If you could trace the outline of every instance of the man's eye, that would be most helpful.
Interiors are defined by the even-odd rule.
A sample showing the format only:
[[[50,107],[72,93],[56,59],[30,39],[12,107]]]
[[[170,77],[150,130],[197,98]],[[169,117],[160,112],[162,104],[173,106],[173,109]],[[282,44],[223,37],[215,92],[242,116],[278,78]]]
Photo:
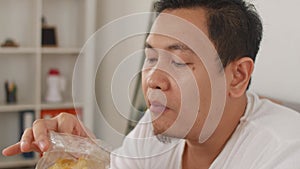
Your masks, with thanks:
[[[146,61],[149,63],[153,63],[157,62],[158,59],[156,58],[146,58]]]
[[[153,63],[157,61],[159,59],[155,58],[149,58],[146,60],[150,63]]]
[[[157,53],[158,52],[156,52],[151,48],[146,48],[145,50],[146,60],[144,60],[148,63],[154,63],[158,60]]]
[[[186,63],[178,62],[172,61],[172,65],[173,64],[177,67],[183,67],[189,65]]]

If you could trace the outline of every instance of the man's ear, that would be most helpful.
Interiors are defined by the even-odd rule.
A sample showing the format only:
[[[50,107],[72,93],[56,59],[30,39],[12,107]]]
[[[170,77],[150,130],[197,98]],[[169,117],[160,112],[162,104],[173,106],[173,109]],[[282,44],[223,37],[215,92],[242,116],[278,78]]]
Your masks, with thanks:
[[[251,78],[252,73],[254,68],[254,63],[252,59],[248,57],[243,57],[239,59],[234,61],[228,65],[231,76],[229,83],[229,95],[232,97],[239,97],[243,95],[246,90],[248,85]]]

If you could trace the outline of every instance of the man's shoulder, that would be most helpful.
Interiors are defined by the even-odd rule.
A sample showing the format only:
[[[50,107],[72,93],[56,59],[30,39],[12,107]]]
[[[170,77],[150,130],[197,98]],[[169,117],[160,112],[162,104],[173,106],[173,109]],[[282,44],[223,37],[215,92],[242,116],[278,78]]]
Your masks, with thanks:
[[[288,108],[270,101],[266,99],[261,99],[254,94],[248,94],[248,99],[251,106],[251,110],[249,110],[247,117],[245,117],[246,121],[255,126],[257,130],[264,130],[271,133],[275,136],[280,139],[287,140],[295,140],[300,139],[300,113]]]
[[[292,164],[299,164],[300,152],[300,114],[297,112],[283,106],[271,102],[265,99],[260,99],[256,94],[248,94],[248,103],[245,114],[241,119],[238,127],[220,155],[217,159],[214,165],[221,168],[245,168],[245,166],[251,166],[251,168],[294,168],[289,165]]]

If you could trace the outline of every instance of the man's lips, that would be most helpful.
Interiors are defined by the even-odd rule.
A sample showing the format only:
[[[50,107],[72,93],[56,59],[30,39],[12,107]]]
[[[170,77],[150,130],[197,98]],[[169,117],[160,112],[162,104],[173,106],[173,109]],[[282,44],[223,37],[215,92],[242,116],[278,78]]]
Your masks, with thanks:
[[[159,114],[163,112],[167,109],[169,108],[159,102],[155,101],[152,102],[150,102],[150,107],[149,108],[152,113]]]

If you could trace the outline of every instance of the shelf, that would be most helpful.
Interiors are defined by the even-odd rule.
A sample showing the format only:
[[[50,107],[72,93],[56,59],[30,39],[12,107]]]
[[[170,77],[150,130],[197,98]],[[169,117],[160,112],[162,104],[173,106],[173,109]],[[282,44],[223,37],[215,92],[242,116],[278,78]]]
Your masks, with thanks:
[[[37,48],[15,47],[9,47],[5,48],[1,47],[0,50],[0,54],[32,54],[37,53]],[[81,50],[81,48],[66,48],[48,47],[46,48],[42,48],[42,54],[79,54]]]
[[[0,113],[3,112],[19,111],[24,110],[33,110],[35,109],[35,105],[31,104],[10,104],[12,105],[7,104],[5,105],[0,105]]]
[[[8,157],[5,157],[1,155],[0,158],[0,168],[14,168],[22,166],[35,166],[38,160],[39,159],[33,158],[35,159],[26,159],[20,155]]]
[[[85,42],[95,31],[96,19],[96,1],[81,0],[0,0],[0,7],[1,11],[0,20],[2,26],[0,33],[0,44],[4,43],[7,39],[11,39],[19,45],[18,47],[0,47],[0,83],[4,86],[0,87],[0,149],[17,142],[20,138],[23,126],[20,111],[33,110],[35,119],[39,119],[47,116],[42,116],[44,112],[74,112],[78,117],[83,119],[83,114],[86,125],[92,129],[94,120],[92,114],[86,115],[83,111],[88,107],[89,112],[93,112],[92,110],[94,106],[86,93],[92,93],[91,89],[87,87],[89,83],[93,84],[93,79],[89,76],[93,69],[93,57],[84,57],[83,63],[91,63],[91,66],[87,64],[84,71],[79,72],[80,79],[85,79],[79,82],[82,87],[78,92],[81,99],[79,104],[74,104],[72,98],[72,79],[75,65]],[[51,68],[59,69],[60,73],[66,80],[66,90],[62,93],[64,100],[60,103],[48,103],[44,102],[48,87],[47,77]],[[28,159],[21,156],[5,157],[0,154],[0,169],[9,168],[19,168],[26,167],[33,168],[36,164],[39,158],[39,153],[33,158]],[[41,43],[46,36],[42,37],[42,21],[51,27],[55,27],[55,35],[57,39],[57,47],[43,46]],[[17,98],[18,102],[15,104],[6,104],[5,88],[4,87],[5,81],[15,82],[17,86]],[[43,16],[45,20],[42,20]]]
[[[70,108],[74,108],[74,103],[72,102],[65,102],[63,103],[44,103],[41,105],[41,109],[61,109]],[[83,104],[79,103],[75,105],[78,107],[82,107],[82,105]]]
[[[5,48],[1,47],[0,50],[0,54],[33,54],[37,52],[37,49],[36,48],[24,47],[7,47]]]
[[[51,47],[44,47],[46,48],[42,48],[42,54],[79,54],[81,49],[79,48],[67,48]]]

